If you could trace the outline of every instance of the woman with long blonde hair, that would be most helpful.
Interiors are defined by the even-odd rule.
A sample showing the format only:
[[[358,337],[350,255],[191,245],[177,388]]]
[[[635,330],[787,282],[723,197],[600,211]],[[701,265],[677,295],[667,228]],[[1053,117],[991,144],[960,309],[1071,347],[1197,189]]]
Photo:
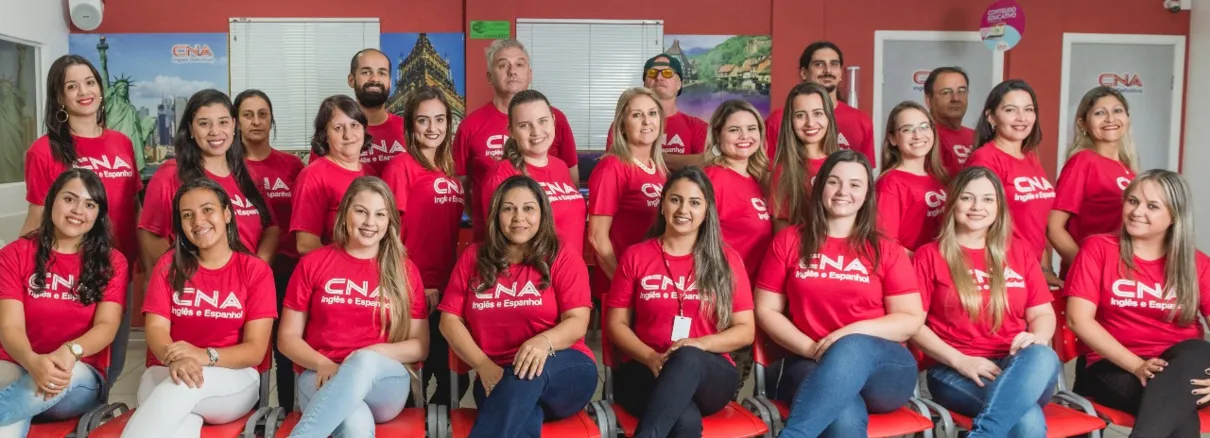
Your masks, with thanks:
[[[668,172],[659,142],[663,135],[666,119],[663,108],[654,92],[645,88],[630,88],[619,97],[613,124],[613,141],[592,172],[588,180],[589,196],[588,242],[595,256],[598,269],[593,270],[591,279],[594,296],[599,297],[608,290],[620,256],[631,246],[643,240],[644,234],[653,224],[659,208],[660,195]]]
[[[387,185],[377,177],[363,176],[354,180],[342,200],[338,211],[332,244],[303,255],[290,281],[278,337],[279,349],[294,362],[302,417],[290,437],[372,436],[375,424],[393,420],[404,408],[413,381],[408,366],[424,360],[428,353],[429,338],[425,295],[419,271],[409,258],[400,240],[400,219],[394,199]]]
[[[895,106],[890,113],[885,132],[882,151],[883,171],[876,183],[880,228],[884,236],[896,240],[909,251],[914,251],[921,246],[936,239],[941,220],[942,207],[946,200],[946,186],[949,179],[942,165],[937,128],[931,115],[922,105],[912,101],[905,101]]]
[[[1109,87],[1098,86],[1086,93],[1077,109],[1075,136],[1068,150],[1066,160],[1056,186],[1056,198],[1048,219],[1047,234],[1050,242],[1062,257],[1062,266],[1068,266],[1075,259],[1080,244],[1087,236],[1117,231],[1121,225],[1122,216],[1118,213],[1123,203],[1123,191],[1138,172],[1138,159],[1132,137],[1129,104],[1119,91]]]
[[[791,115],[782,119],[777,140],[770,195],[775,215],[774,230],[779,231],[786,226],[805,223],[806,218],[799,215],[807,211],[803,206],[808,200],[813,180],[827,157],[840,149],[832,99],[826,87],[815,82],[805,82],[794,87],[786,98],[784,113]]]
[[[956,175],[951,197],[947,200],[938,240],[921,246],[914,256],[921,294],[928,315],[926,323],[912,339],[933,363],[927,370],[927,382],[932,398],[946,408],[973,418],[972,437],[1038,437],[1046,435],[1046,421],[1042,408],[1050,401],[1060,365],[1056,355],[1048,346],[1056,324],[1052,298],[1037,261],[1023,244],[1011,238],[1011,222],[1004,198],[1004,190],[995,174],[985,167],[968,167]]]
[[[1067,298],[1067,321],[1081,342],[1082,359],[1077,364],[1074,391],[1108,407],[1136,415],[1132,436],[1197,437],[1200,426],[1197,409],[1210,401],[1210,381],[1205,370],[1210,361],[1210,343],[1204,340],[1203,324],[1210,313],[1210,259],[1196,249],[1193,230],[1192,194],[1186,181],[1179,174],[1165,170],[1150,170],[1139,175],[1126,189],[1121,213],[1123,225],[1117,233],[1094,235],[1085,239],[1072,265],[1063,293]]]

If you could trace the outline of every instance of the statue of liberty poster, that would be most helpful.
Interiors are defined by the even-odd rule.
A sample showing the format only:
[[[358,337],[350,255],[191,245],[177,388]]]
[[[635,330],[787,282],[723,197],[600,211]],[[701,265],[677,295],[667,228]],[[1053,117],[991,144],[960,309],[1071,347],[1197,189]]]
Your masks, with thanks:
[[[108,127],[125,133],[135,145],[136,160],[144,178],[149,178],[159,164],[173,155],[172,142],[186,103],[192,94],[202,89],[213,88],[224,91],[228,89],[227,35],[223,33],[169,34],[72,34],[69,38],[70,52],[88,58],[100,72],[105,89],[104,106]]]

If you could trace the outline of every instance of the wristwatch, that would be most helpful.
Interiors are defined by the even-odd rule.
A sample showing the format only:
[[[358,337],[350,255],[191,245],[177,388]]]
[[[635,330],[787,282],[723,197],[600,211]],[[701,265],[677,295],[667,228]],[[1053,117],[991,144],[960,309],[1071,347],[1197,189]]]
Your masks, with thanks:
[[[69,341],[64,344],[73,355],[75,356],[77,360],[81,360],[84,355],[84,350],[82,346],[72,341]]]
[[[210,361],[208,365],[210,367],[215,366],[219,360],[219,355],[216,349],[212,348],[207,348],[206,351],[208,357]]]

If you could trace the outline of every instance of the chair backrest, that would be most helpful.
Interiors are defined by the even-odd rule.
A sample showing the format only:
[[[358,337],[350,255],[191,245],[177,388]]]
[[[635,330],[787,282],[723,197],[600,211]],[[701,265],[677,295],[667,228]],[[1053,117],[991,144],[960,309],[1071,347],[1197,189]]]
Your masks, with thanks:
[[[752,351],[753,359],[756,365],[766,367],[775,362],[783,358],[787,353],[782,347],[770,339],[757,327],[755,334]]]
[[[1079,357],[1078,339],[1070,329],[1067,323],[1066,316],[1067,298],[1056,294],[1056,297],[1052,303],[1056,316],[1056,328],[1053,336],[1052,343],[1053,347],[1062,363],[1065,363]]]

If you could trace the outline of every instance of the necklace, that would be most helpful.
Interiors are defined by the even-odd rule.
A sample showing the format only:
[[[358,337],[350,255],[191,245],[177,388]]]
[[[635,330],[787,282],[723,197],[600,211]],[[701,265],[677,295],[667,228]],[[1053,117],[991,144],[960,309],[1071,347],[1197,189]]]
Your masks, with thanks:
[[[645,172],[649,174],[655,174],[657,169],[656,170],[656,165],[653,161],[650,167],[643,164],[639,159],[636,158],[632,161],[638,166]]]

